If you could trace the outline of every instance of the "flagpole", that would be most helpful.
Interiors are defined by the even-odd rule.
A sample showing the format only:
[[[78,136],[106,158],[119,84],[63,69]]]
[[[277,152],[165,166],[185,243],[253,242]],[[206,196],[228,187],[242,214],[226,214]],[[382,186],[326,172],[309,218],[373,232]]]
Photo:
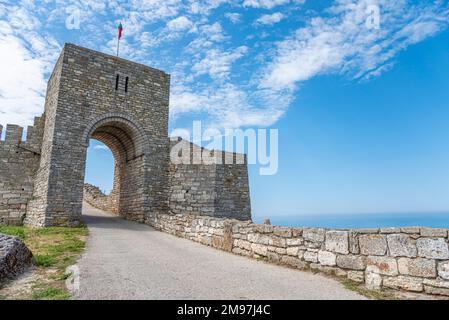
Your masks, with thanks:
[[[118,37],[117,46],[117,57],[119,57],[119,53],[120,43],[120,37]]]

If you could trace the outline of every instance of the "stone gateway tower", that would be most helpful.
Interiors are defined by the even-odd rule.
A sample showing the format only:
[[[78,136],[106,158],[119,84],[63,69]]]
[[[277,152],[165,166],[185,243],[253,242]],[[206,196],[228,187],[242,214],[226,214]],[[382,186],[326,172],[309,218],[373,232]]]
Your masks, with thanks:
[[[35,226],[77,226],[81,220],[87,147],[91,138],[101,141],[111,149],[115,159],[114,185],[110,195],[102,196],[107,209],[128,219],[151,224],[161,214],[198,214],[247,220],[251,218],[247,169],[245,164],[170,164],[170,142],[168,137],[169,96],[170,76],[162,71],[70,44],[66,44],[58,60],[48,83],[44,114],[35,120],[34,126],[28,127],[26,141],[22,141],[22,127],[7,125],[5,141],[0,141],[0,224],[25,224]],[[185,141],[178,141],[188,145],[191,151],[197,147]],[[218,152],[219,157],[230,155]]]

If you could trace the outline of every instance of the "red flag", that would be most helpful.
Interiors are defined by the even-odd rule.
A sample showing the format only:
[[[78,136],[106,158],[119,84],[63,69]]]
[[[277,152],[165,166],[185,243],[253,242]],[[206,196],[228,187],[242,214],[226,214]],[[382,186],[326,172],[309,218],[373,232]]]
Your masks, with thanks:
[[[118,39],[121,39],[122,35],[122,33],[123,27],[121,21],[118,26]]]

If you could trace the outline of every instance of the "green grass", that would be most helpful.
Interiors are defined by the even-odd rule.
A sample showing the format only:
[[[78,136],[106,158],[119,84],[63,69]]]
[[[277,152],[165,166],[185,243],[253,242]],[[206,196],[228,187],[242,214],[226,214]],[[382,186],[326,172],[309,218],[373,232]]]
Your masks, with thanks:
[[[85,239],[89,231],[85,227],[75,228],[53,227],[36,229],[24,227],[0,226],[0,233],[16,236],[24,241],[28,248],[32,251],[34,262],[37,267],[37,272],[42,275],[41,280],[34,284],[30,296],[19,298],[24,299],[68,299],[70,296],[66,290],[64,281],[67,277],[65,271],[68,266],[75,264],[78,258],[85,248]],[[6,297],[7,300],[15,297]]]
[[[46,287],[48,288],[36,289],[32,294],[32,299],[37,300],[66,300],[70,299],[70,294],[65,291],[64,289],[52,287]]]
[[[11,226],[0,226],[0,233],[1,233],[18,237],[19,238],[22,240],[24,240],[25,236],[25,231],[23,227]]]
[[[342,281],[342,282],[345,288],[352,291],[356,292],[370,299],[379,300],[401,300],[398,296],[393,294],[394,293],[384,290],[371,290],[367,289],[362,285],[356,282],[346,279]]]

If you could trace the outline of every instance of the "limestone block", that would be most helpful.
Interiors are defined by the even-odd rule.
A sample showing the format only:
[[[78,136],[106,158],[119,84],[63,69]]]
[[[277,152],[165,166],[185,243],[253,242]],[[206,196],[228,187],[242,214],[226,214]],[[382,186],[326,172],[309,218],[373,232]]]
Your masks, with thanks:
[[[368,255],[377,255],[381,256],[386,254],[387,248],[387,243],[385,235],[379,234],[368,234],[364,235],[359,235],[359,242],[360,250],[361,254]]]
[[[398,258],[398,269],[400,274],[414,276],[418,277],[435,278],[437,273],[436,270],[436,261],[432,259],[418,258],[413,259],[407,258]]]
[[[355,270],[364,270],[366,267],[366,257],[362,256],[350,255],[338,255],[336,261],[337,265],[341,268]]]
[[[376,256],[368,256],[366,262],[368,267],[369,266],[373,266],[377,267],[378,271],[379,274],[386,275],[394,276],[398,275],[398,270],[397,263],[396,259],[388,257]]]
[[[381,289],[382,281],[382,277],[380,276],[378,268],[375,266],[369,266],[366,268],[365,275],[365,287],[371,290],[379,290]]]
[[[267,246],[259,244],[254,243],[252,244],[251,245],[251,249],[253,252],[262,256],[267,256],[267,252],[268,252]]]
[[[320,250],[319,252],[318,250],[318,260],[321,265],[328,266],[335,266],[336,264],[336,254],[332,252]]]
[[[447,237],[448,233],[448,231],[447,229],[437,228],[421,228],[420,231],[421,236],[426,237],[443,237],[443,238]]]
[[[405,234],[390,234],[386,236],[390,255],[396,257],[400,256],[405,257],[417,257],[417,252],[416,241]]]
[[[305,262],[295,257],[289,256],[282,256],[281,261],[281,263],[292,267],[300,269],[304,269],[308,267],[308,264]]]
[[[359,254],[360,252],[358,237],[358,233],[355,231],[349,231],[349,236],[348,234],[349,242],[349,249],[350,253],[355,254]]]
[[[385,277],[383,280],[383,286],[388,288],[397,289],[401,289],[409,291],[420,292],[424,291],[423,290],[423,279],[406,276],[399,276],[395,277]]]
[[[357,271],[349,270],[347,273],[347,278],[352,281],[360,283],[363,283],[365,280],[365,273],[362,271]]]
[[[292,236],[292,232],[291,228],[285,227],[279,227],[275,226],[273,229],[273,234],[277,236],[282,237],[288,238]]]
[[[325,237],[325,247],[327,251],[329,251],[344,254],[348,254],[349,252],[348,231],[344,231],[330,230],[332,231],[327,231]]]
[[[286,249],[287,255],[292,256],[298,256],[299,248],[300,247],[290,247]]]
[[[309,228],[303,230],[303,236],[304,240],[314,242],[324,242],[325,238],[325,229],[319,228]]]
[[[286,242],[287,246],[298,246],[303,244],[303,240],[300,238],[288,238],[290,239],[286,239]]]
[[[317,263],[318,261],[318,253],[316,252],[306,251],[303,256],[304,260],[310,262]]]
[[[449,250],[447,242],[442,238],[432,239],[434,238],[421,238],[417,240],[417,244],[418,254],[421,257],[437,259],[449,259]]]
[[[438,274],[442,279],[449,280],[449,261],[443,261],[438,263]]]

